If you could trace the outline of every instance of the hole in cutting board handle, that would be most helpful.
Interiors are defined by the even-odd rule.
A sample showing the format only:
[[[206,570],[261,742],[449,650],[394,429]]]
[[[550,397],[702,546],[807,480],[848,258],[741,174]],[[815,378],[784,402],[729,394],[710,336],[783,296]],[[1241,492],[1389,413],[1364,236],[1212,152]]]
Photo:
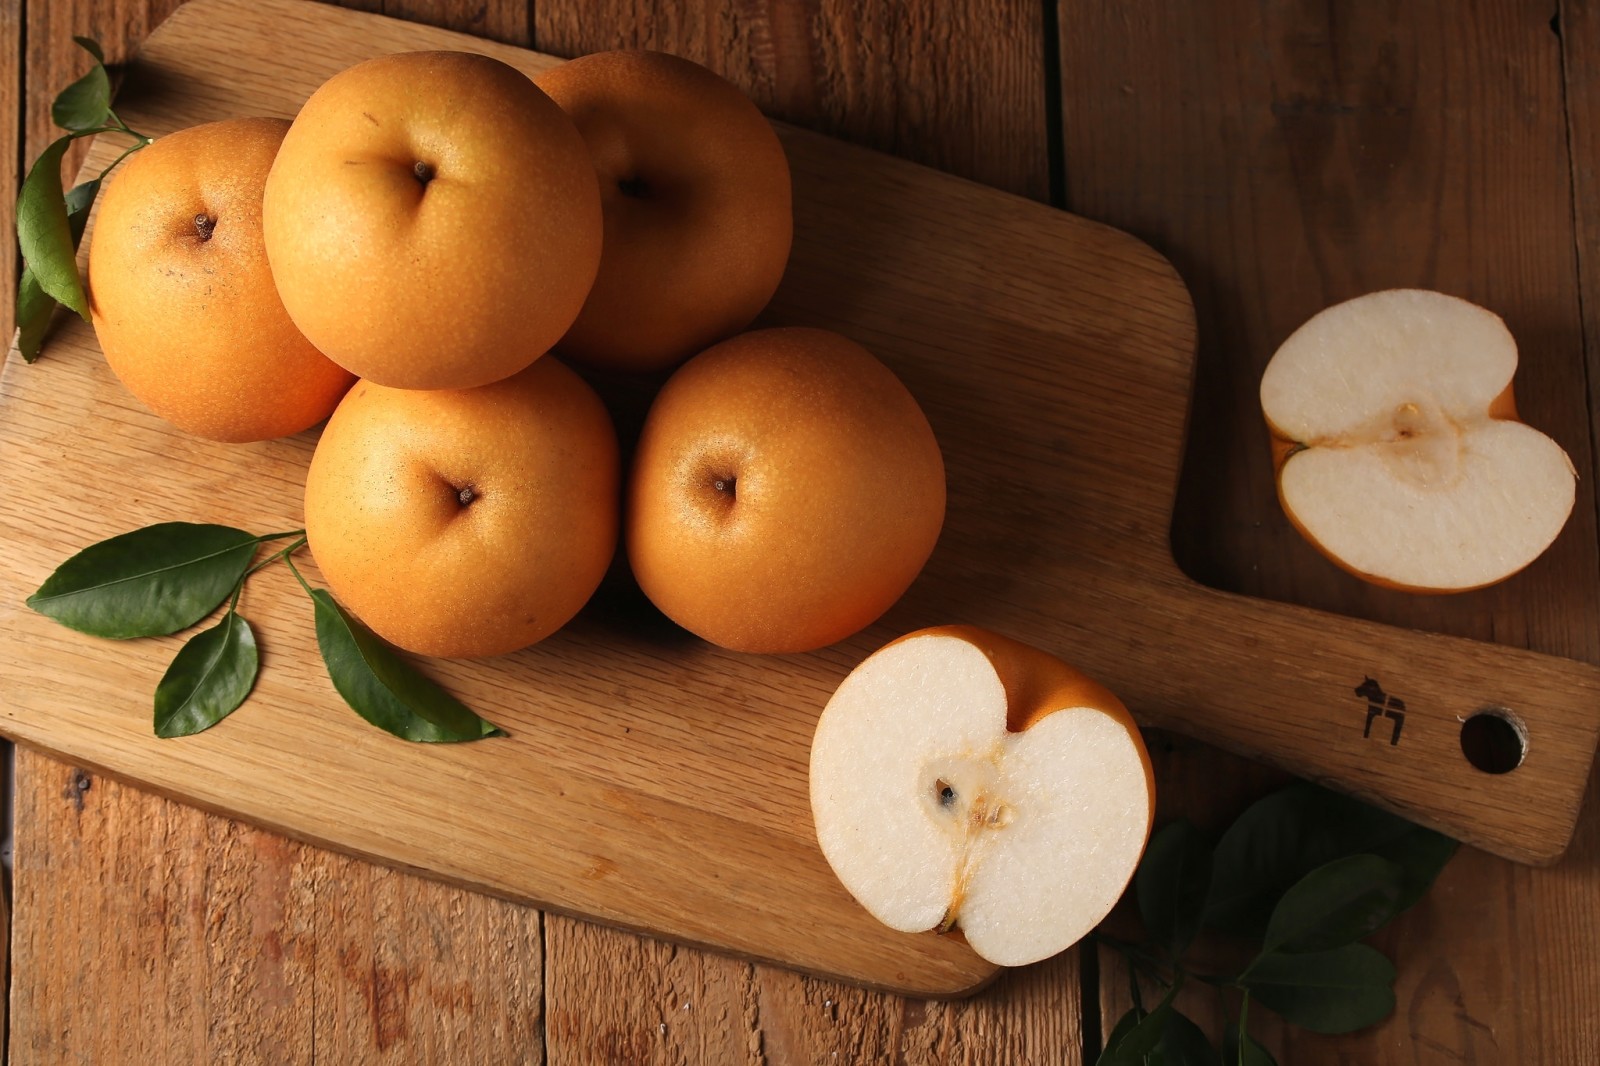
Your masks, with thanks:
[[[1462,751],[1469,762],[1480,771],[1496,775],[1511,772],[1521,765],[1528,747],[1528,738],[1525,726],[1508,708],[1490,708],[1476,713],[1463,721],[1460,736]]]

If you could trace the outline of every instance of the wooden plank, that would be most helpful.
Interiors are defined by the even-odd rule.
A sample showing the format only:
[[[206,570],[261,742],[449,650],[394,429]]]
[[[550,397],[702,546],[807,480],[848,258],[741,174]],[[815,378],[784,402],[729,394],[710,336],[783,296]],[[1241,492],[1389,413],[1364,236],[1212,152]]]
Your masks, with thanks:
[[[0,203],[15,204],[21,177],[19,165],[22,151],[24,97],[22,75],[22,48],[24,25],[22,0],[3,0],[0,4],[0,161]],[[20,266],[16,245],[14,212],[6,212],[0,219],[0,240],[5,251],[0,256],[0,317],[0,338],[6,339],[8,349],[14,328],[14,299]],[[0,366],[6,357],[0,355]]]
[[[892,5],[823,5],[789,0],[717,13],[711,8],[666,6],[641,19],[629,5],[543,0],[534,7],[538,48],[568,57],[609,48],[657,48],[703,62],[746,90],[770,115],[1035,198],[1044,198],[1048,187],[1043,110],[1043,46],[1038,5],[956,3],[906,17]],[[1009,980],[958,1007],[888,996],[776,970],[686,956],[691,962],[638,966],[631,936],[553,916],[547,922],[553,1001],[549,1052],[554,1061],[622,1032],[647,1032],[656,1017],[664,1044],[685,1061],[776,1061],[971,1061],[938,1056],[952,1047],[985,1047],[1032,1030],[1034,1055],[989,1060],[1067,1064],[1081,1061],[1076,951],[1049,967],[1056,980],[1036,984],[1035,1014],[1020,1006],[1027,1001]],[[695,976],[686,1013],[658,994],[663,978],[686,969]],[[974,19],[988,22],[978,35],[949,30]],[[659,1016],[638,1017],[638,1004],[667,1003]],[[737,1045],[717,1044],[726,1033]]]
[[[1020,1066],[1068,1066],[1082,1061],[1077,951],[1071,951],[1038,965],[1006,973],[979,995],[956,1001],[933,1001],[894,996],[617,933],[596,925],[551,916],[547,922],[547,962],[549,977],[548,1057],[551,1064],[605,1062],[739,1063],[760,1066],[770,1063],[892,1062],[918,1066],[1005,1063]]]
[[[1476,4],[1469,18],[1450,4],[1325,6],[1276,2],[1204,5],[1082,4],[1062,8],[1063,131],[1069,208],[1142,235],[1176,263],[1195,296],[1201,336],[1194,424],[1175,532],[1175,547],[1190,572],[1223,587],[1442,632],[1476,636],[1594,661],[1598,655],[1591,410],[1585,402],[1560,62],[1547,8],[1513,3]],[[1397,285],[1437,286],[1501,311],[1522,344],[1524,360],[1517,387],[1525,418],[1558,437],[1577,462],[1584,487],[1570,528],[1547,557],[1512,583],[1463,597],[1411,598],[1363,586],[1327,566],[1286,527],[1273,497],[1264,430],[1248,417],[1260,371],[1277,343],[1316,308],[1362,291]],[[1589,1061],[1600,1024],[1600,917],[1596,916],[1597,791],[1593,779],[1570,855],[1553,869],[1529,871],[1468,849],[1454,860],[1427,901],[1379,941],[1400,959],[1399,1010],[1383,1028],[1345,1038],[1289,1037],[1262,1011],[1253,1027],[1284,1061]],[[1194,752],[1162,769],[1163,807],[1223,823],[1249,796],[1216,791],[1236,770],[1213,754]],[[1595,142],[1581,110],[1592,103],[1593,5],[1563,7],[1580,224]],[[1111,1026],[1128,1003],[1122,972],[1104,955],[1102,1028]],[[1214,1034],[1221,1026],[1212,997],[1190,1001]],[[1594,351],[1592,281],[1585,277],[1584,301]],[[1589,32],[1581,46],[1571,28],[1580,18]],[[1592,252],[1594,228],[1575,247]]]
[[[718,9],[658,3],[641,12],[636,5],[582,0],[541,0],[535,6],[537,46],[566,57],[622,46],[666,50],[708,65],[743,88],[768,112],[797,124],[1042,200],[1048,192],[1041,6],[1030,4],[946,3],[935,17],[929,7],[878,3],[817,5],[800,0]],[[585,1052],[632,1038],[636,1049],[656,1049],[655,1062],[1027,1062],[1071,1064],[1082,1060],[1077,952],[1073,951],[1022,982],[1007,980],[957,1007],[864,991],[783,971],[654,946],[623,933],[552,915],[547,921],[552,1008],[549,1042],[551,1062],[594,1061]],[[1007,1042],[1008,1054],[972,1059]]]
[[[362,2],[339,3],[343,7],[380,11],[391,17],[452,30],[503,43],[527,47],[532,47],[532,9],[534,5],[530,0],[382,0],[370,6]]]
[[[1062,19],[1063,123],[1069,209],[1147,238],[1179,268],[1195,299],[1201,338],[1190,441],[1176,513],[1175,546],[1185,570],[1213,586],[1421,629],[1492,640],[1600,662],[1600,614],[1591,591],[1600,580],[1592,479],[1582,478],[1574,518],[1548,554],[1514,580],[1476,593],[1417,597],[1365,584],[1333,567],[1291,530],[1277,505],[1266,432],[1257,415],[1259,375],[1276,346],[1316,310],[1367,290],[1408,285],[1441,288],[1502,313],[1525,354],[1515,385],[1522,416],[1565,446],[1580,471],[1593,469],[1586,403],[1572,384],[1582,367],[1557,45],[1547,19],[1523,3],[1488,4],[1466,19],[1449,3],[1358,8],[1338,15],[1292,0],[1188,6],[1179,12],[1151,3],[1075,5]]]
[[[25,158],[31,163],[48,144],[64,133],[51,122],[50,108],[56,94],[88,70],[91,59],[73,40],[73,36],[90,36],[100,43],[113,74],[151,30],[181,5],[181,0],[54,0],[48,3],[26,3],[28,49],[23,70],[26,85],[24,139]],[[69,151],[63,161],[63,175],[68,182],[77,174],[89,149],[88,141],[78,141]]]
[[[13,993],[19,1005],[9,1047],[12,1062],[74,1061],[98,1047],[95,1061],[417,1062],[422,1061],[537,1061],[542,1042],[541,915],[536,911],[341,856],[77,771],[37,753],[25,750],[18,759],[17,896],[21,903]],[[48,101],[83,70],[83,55],[70,41],[71,32],[96,35],[115,64],[177,3],[140,8],[96,0],[77,4],[31,4],[29,159],[59,132],[48,123]],[[519,37],[515,5],[432,5],[427,20],[525,42],[527,13],[522,5]],[[21,127],[20,65],[0,65],[19,78],[0,89],[12,138]],[[0,42],[16,47],[20,2],[0,8]],[[83,953],[75,965],[64,965],[63,952]],[[174,854],[184,859],[173,877]]]
[[[35,785],[18,795],[14,1007],[10,1037],[12,1062],[500,1062],[536,1060],[543,1020],[540,916],[536,911],[286,840],[282,836],[131,789],[19,748],[19,771]]]
[[[681,952],[665,944],[617,935],[596,925],[551,919],[549,934],[550,986],[549,1061],[657,1061],[723,1063],[856,1062],[1065,1064],[1079,1061],[1082,1050],[1076,999],[1076,952],[1005,976],[979,996],[952,1002],[909,1000],[696,952]]]
[[[851,0],[779,0],[764,4],[683,4],[621,0],[542,0],[534,4],[535,44],[542,51],[567,57],[614,48],[641,47],[673,52],[712,67],[746,91],[769,114],[804,127],[1039,200],[1049,196],[1043,21],[1044,5],[1026,0],[944,3],[856,3]]]

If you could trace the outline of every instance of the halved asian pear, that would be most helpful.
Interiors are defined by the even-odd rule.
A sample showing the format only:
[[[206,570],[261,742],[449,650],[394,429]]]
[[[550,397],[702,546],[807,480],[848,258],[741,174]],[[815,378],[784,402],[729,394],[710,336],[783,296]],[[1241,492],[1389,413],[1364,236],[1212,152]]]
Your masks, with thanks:
[[[1511,386],[1519,358],[1515,341],[1498,315],[1462,299],[1424,290],[1387,290],[1352,299],[1318,313],[1288,338],[1273,356],[1261,381],[1261,404],[1274,441],[1279,498],[1286,515],[1309,541],[1338,565],[1374,583],[1418,591],[1463,591],[1498,582],[1527,566],[1553,542],[1573,509],[1576,474],[1568,457],[1554,439],[1518,421]]]
[[[821,714],[810,755],[810,793],[816,832],[824,855],[848,891],[881,922],[906,932],[959,928],[974,951],[997,965],[1022,965],[1052,956],[1077,942],[1103,919],[1126,889],[1148,839],[1155,800],[1151,767],[1140,733],[1124,706],[1112,693],[1051,654],[979,628],[950,626],[916,631],[878,650],[845,678]]]

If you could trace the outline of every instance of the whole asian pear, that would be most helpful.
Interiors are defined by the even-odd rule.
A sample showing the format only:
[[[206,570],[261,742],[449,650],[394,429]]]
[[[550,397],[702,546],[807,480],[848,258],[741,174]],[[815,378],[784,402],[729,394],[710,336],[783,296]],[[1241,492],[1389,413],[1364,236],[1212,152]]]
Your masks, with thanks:
[[[153,412],[184,431],[218,441],[248,443],[303,431],[326,418],[354,379],[326,358],[296,329],[279,298],[263,244],[261,218],[263,186],[289,124],[281,119],[249,118],[208,123],[164,136],[130,158],[105,191],[92,235],[89,260],[90,311],[94,329],[109,366],[130,392]]]
[[[619,451],[611,419],[595,392],[569,368],[549,357],[500,382],[465,390],[399,390],[361,380],[344,399],[324,430],[306,474],[305,524],[311,552],[334,595],[380,636],[405,650],[432,656],[481,657],[507,653],[544,639],[571,619],[594,592],[614,556],[618,532]]]
[[[946,499],[943,457],[928,420],[908,389],[889,368],[860,345],[839,334],[812,328],[778,328],[743,333],[694,357],[668,379],[648,412],[634,459],[628,492],[627,549],[634,576],[649,599],[673,621],[714,644],[744,652],[802,652],[836,642],[870,624],[899,599],[927,562],[942,528]]]
[[[660,52],[624,50],[585,55],[541,73],[535,80],[573,119],[587,144],[600,179],[605,231],[604,249],[594,288],[576,322],[557,347],[564,356],[608,369],[635,372],[664,371],[746,327],[772,298],[787,265],[793,230],[790,171],[784,150],[770,122],[736,86],[697,63]]]
[[[403,389],[469,388],[508,377],[544,354],[575,320],[599,268],[602,227],[598,182],[582,138],[565,114],[520,71],[487,56],[449,51],[400,53],[363,62],[332,77],[311,96],[294,120],[267,183],[264,214],[267,254],[290,318],[332,359],[364,379]]]

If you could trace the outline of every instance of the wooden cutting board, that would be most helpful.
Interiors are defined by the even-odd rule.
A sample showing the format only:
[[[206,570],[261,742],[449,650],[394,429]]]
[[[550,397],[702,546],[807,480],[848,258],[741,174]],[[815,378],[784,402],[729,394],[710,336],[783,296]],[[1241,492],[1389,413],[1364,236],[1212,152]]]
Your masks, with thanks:
[[[1167,263],[1134,238],[1077,217],[791,128],[780,128],[795,172],[797,231],[791,270],[764,322],[821,325],[855,336],[892,365],[922,402],[946,452],[950,494],[948,526],[928,568],[901,603],[863,635],[809,656],[745,657],[706,647],[656,616],[624,579],[612,580],[572,626],[535,648],[487,662],[426,662],[426,670],[511,736],[465,746],[411,746],[372,729],[344,707],[319,667],[308,601],[281,567],[257,575],[240,605],[262,642],[263,676],[247,705],[197,738],[161,742],[152,737],[150,695],[182,637],[115,643],[77,635],[23,608],[22,601],[65,556],[100,538],[160,520],[219,521],[263,533],[300,525],[302,478],[316,435],[247,446],[214,445],[171,432],[121,390],[81,321],[63,322],[36,366],[9,357],[0,380],[0,544],[0,730],[89,767],[307,840],[567,913],[911,995],[961,994],[993,974],[956,939],[888,932],[840,889],[813,842],[804,774],[813,723],[832,688],[866,653],[907,629],[956,620],[988,626],[1059,653],[1119,691],[1143,723],[1180,730],[1335,785],[1516,860],[1552,861],[1569,840],[1596,742],[1600,668],[1514,649],[1397,629],[1207,590],[1177,571],[1167,542],[1190,388],[1196,325],[1185,288]],[[156,134],[232,114],[291,115],[322,79],[355,61],[392,50],[450,47],[486,52],[535,73],[558,60],[460,35],[293,0],[198,0],[156,30],[131,68],[117,109],[132,126]],[[1515,719],[1527,738],[1521,766],[1500,776],[1474,770],[1460,750],[1461,720],[1488,709]],[[98,144],[88,166],[103,167],[118,146]]]

